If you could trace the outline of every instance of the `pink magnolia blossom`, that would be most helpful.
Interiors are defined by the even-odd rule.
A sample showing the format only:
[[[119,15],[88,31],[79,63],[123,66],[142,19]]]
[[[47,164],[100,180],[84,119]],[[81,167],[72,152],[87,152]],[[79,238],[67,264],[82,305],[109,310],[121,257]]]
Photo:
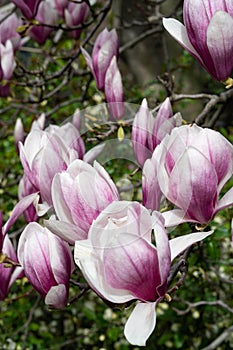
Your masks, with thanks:
[[[155,118],[153,116],[148,107],[146,99],[143,100],[138,112],[136,114],[133,122],[132,133],[132,140],[134,151],[137,161],[141,166],[145,163],[146,159],[150,158],[153,152],[156,147],[162,140],[166,135],[170,133],[172,129],[176,126],[180,126],[182,122],[181,115],[178,113],[173,116],[171,104],[169,98],[166,98],[164,102],[161,105]]]
[[[4,12],[4,9],[0,14],[0,19],[1,21],[4,17],[5,18],[0,24],[0,43],[4,44],[8,41],[6,40],[11,40],[14,50],[18,49],[20,47],[21,43],[21,37],[19,33],[17,33],[16,29],[20,26],[22,25],[22,21],[19,19],[15,13],[12,14],[7,16],[7,13]]]
[[[52,233],[46,228],[44,228],[37,223],[29,223],[20,236],[18,247],[18,258],[20,263],[24,269],[25,274],[31,284],[40,294],[50,308],[62,308],[67,305],[69,286],[69,279],[74,268],[70,249],[68,244]]]
[[[64,17],[64,13],[65,9],[68,5],[69,4],[69,0],[52,0],[49,2],[51,2],[53,6],[56,10],[60,16]]]
[[[4,45],[0,43],[0,96],[4,97],[8,95],[9,95],[9,84],[7,83],[11,78],[15,67],[14,52],[12,42],[8,39],[5,44],[6,45]],[[3,80],[3,85],[2,83]]]
[[[20,9],[22,13],[27,19],[31,19],[34,18],[37,13],[38,7],[40,3],[43,0],[12,0],[13,3]]]
[[[86,238],[89,229],[93,221],[106,206],[113,201],[119,200],[119,195],[116,187],[108,174],[102,166],[95,161],[93,167],[89,164],[81,160],[76,160],[70,164],[66,171],[64,171],[55,175],[52,185],[52,195],[53,205],[56,214],[59,221],[55,220],[46,221],[46,226],[50,228],[53,232],[57,234],[73,245],[75,240]]]
[[[166,197],[179,208],[163,214],[166,219],[166,225],[171,226],[176,224],[181,221],[190,221],[205,224],[212,220],[213,216],[220,210],[233,204],[233,187],[219,200],[219,195],[225,183],[229,180],[233,173],[233,146],[218,132],[208,129],[204,129],[195,125],[188,125],[173,129],[170,135],[166,136],[162,142],[158,147],[156,159],[158,179],[161,190]]]
[[[164,225],[164,221],[160,213],[156,212],[152,214],[143,206],[136,202],[121,201],[112,203],[106,207],[93,223],[89,231],[87,240],[76,241],[74,256],[76,262],[90,286],[100,297],[115,304],[119,304],[137,300],[137,304],[126,323],[124,333],[128,341],[133,345],[144,346],[148,338],[153,331],[156,324],[156,305],[163,299],[167,289],[167,281],[170,271],[172,260],[180,253],[190,245],[206,237],[213,232],[197,233],[188,235],[169,241]],[[156,247],[152,242],[152,230],[153,228]]]
[[[105,28],[98,36],[95,42],[92,54],[92,58],[89,54],[83,47],[82,52],[89,68],[94,76],[98,89],[103,90],[104,92],[105,84],[105,78],[107,70],[114,56],[118,57],[119,49],[119,43],[117,33],[115,29],[109,31]]]
[[[106,72],[104,88],[106,99],[110,113],[113,119],[116,120],[121,119],[124,114],[124,96],[122,80],[120,72],[117,65],[116,56],[113,56],[113,57]]]
[[[89,7],[85,2],[79,3],[73,3],[69,2],[67,7],[64,12],[65,20],[67,27],[73,27],[78,26],[85,22],[88,16],[89,12]],[[77,39],[80,37],[81,29],[76,29],[71,32],[73,38]]]
[[[36,190],[40,192],[42,203],[45,203],[45,211],[46,209],[46,205],[52,206],[51,190],[51,186],[54,175],[58,172],[66,169],[73,159],[80,158],[82,159],[84,154],[84,144],[79,132],[70,122],[60,127],[51,124],[47,129],[42,131],[38,123],[37,123],[33,125],[32,129],[26,138],[24,144],[19,143],[20,157],[24,170],[26,176]]]
[[[39,4],[39,5],[36,17],[35,18],[39,23],[43,24],[42,26],[38,25],[32,27],[30,30],[29,34],[31,38],[32,38],[41,45],[43,45],[49,36],[49,35],[53,30],[54,29],[50,27],[54,25],[55,25],[58,19],[58,16],[56,12],[49,1],[44,1]],[[45,26],[48,25],[50,26]]]
[[[166,30],[186,49],[191,53],[214,78],[221,81],[227,80],[230,76],[233,65],[233,38],[232,34],[233,20],[233,8],[232,1],[218,0],[219,1],[201,0],[194,1],[192,0],[185,0],[184,3],[183,14],[185,26],[177,20],[171,18],[167,19],[163,19],[163,24]]]
[[[0,282],[1,280],[0,287],[0,301],[5,299],[7,296],[9,292],[10,288],[17,278],[21,277],[23,271],[21,267],[17,266],[7,267],[3,264],[5,263],[0,263]],[[2,253],[8,257],[13,261],[17,263],[18,261],[16,253],[12,243],[8,235],[6,234],[5,236],[1,238],[3,242],[2,247],[2,251],[0,248],[0,254]],[[0,231],[0,235],[2,236],[2,234]]]

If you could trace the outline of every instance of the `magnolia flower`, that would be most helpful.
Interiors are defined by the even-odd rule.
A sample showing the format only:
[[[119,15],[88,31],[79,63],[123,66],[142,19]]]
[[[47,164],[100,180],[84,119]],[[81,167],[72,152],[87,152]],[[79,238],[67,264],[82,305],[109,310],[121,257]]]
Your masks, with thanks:
[[[37,13],[38,7],[40,3],[43,0],[12,0],[13,3],[20,9],[22,13],[27,19],[31,19],[34,18]]]
[[[136,114],[133,122],[132,133],[132,141],[134,150],[138,164],[142,166],[146,160],[151,157],[153,152],[156,147],[162,140],[166,135],[170,133],[172,129],[176,126],[180,126],[182,122],[182,119],[180,114],[173,115],[171,104],[169,98],[166,98],[164,102],[161,104],[155,119],[150,111],[149,111],[146,99],[143,99],[142,103],[139,110]]]
[[[67,7],[64,12],[65,21],[67,26],[70,27],[78,26],[85,22],[88,16],[89,12],[89,7],[86,2],[78,3],[73,3],[69,2]],[[80,29],[76,29],[71,32],[72,33],[72,37],[78,39],[80,36],[81,31]]]
[[[184,3],[183,14],[185,26],[175,19],[163,19],[163,24],[166,30],[186,49],[191,53],[214,78],[220,81],[224,81],[231,86],[231,79],[228,80],[232,70],[233,64],[233,42],[232,38],[233,16],[233,9],[231,1],[219,0],[220,1],[200,0],[185,0]]]
[[[0,282],[1,280],[0,287],[0,301],[5,299],[7,296],[10,288],[17,278],[18,279],[22,274],[22,268],[18,266],[7,267],[3,264],[5,263],[0,263]],[[13,261],[17,263],[18,262],[16,253],[11,241],[7,234],[6,236],[1,238],[2,242],[2,249],[0,249],[0,255],[2,254],[7,256],[8,257]],[[2,236],[2,232],[0,232],[0,235]]]
[[[64,12],[66,7],[68,6],[69,0],[50,0],[50,1],[60,16],[64,17]]]
[[[15,13],[10,14],[12,15],[7,15],[7,13],[4,13],[4,9],[3,12],[1,7],[0,20],[1,21],[4,17],[4,19],[0,24],[0,43],[4,44],[8,41],[6,40],[11,40],[14,50],[18,49],[21,44],[21,37],[19,33],[17,33],[16,29],[20,26],[22,25],[22,21],[17,17]]]
[[[70,249],[68,244],[52,233],[46,228],[44,228],[37,223],[29,223],[22,233],[19,240],[18,247],[18,259],[24,270],[26,276],[33,287],[38,291],[49,307],[54,308],[62,308],[67,305],[69,285],[69,279],[74,268]]]
[[[106,206],[113,201],[119,200],[119,195],[116,187],[108,174],[102,166],[95,161],[93,167],[87,163],[81,160],[76,160],[70,164],[66,171],[56,174],[53,180],[52,187],[52,197],[54,209],[59,221],[55,220],[46,221],[46,226],[50,228],[54,232],[73,245],[75,240],[86,239],[88,231],[93,221]]]
[[[233,187],[219,200],[219,195],[225,183],[229,180],[233,173],[233,146],[218,132],[208,129],[203,129],[194,124],[193,126],[188,125],[173,129],[170,135],[166,136],[162,142],[158,147],[156,158],[158,179],[161,190],[166,197],[179,208],[163,214],[166,220],[166,225],[171,226],[183,221],[188,221],[205,224],[212,220],[213,216],[222,209],[233,204]]]
[[[105,28],[98,36],[95,42],[92,54],[92,58],[84,48],[81,48],[83,54],[87,64],[93,75],[97,84],[97,88],[104,91],[105,87],[105,78],[107,70],[114,56],[118,57],[119,50],[119,46],[118,37],[115,29],[109,31]]]
[[[5,44],[6,45],[4,45],[0,43],[0,96],[4,97],[8,95],[9,93],[9,84],[7,84],[7,81],[11,79],[15,66],[14,53],[13,46],[10,40],[7,40]],[[6,81],[2,84],[1,85],[1,81]]]
[[[46,210],[46,206],[52,206],[51,190],[51,186],[54,175],[58,172],[66,169],[73,159],[79,158],[83,158],[84,152],[84,144],[77,129],[70,123],[68,123],[60,127],[51,125],[46,130],[41,130],[40,125],[37,123],[33,125],[32,129],[26,138],[24,144],[19,142],[20,157],[24,170],[25,174],[30,182],[41,195],[42,203],[47,203],[41,211]]]
[[[123,86],[120,72],[117,65],[116,56],[113,56],[113,57],[108,68],[106,72],[104,89],[107,103],[108,103],[108,107],[111,115],[114,120],[118,120],[119,119],[123,116],[124,112],[124,99]]]
[[[102,298],[115,304],[119,304],[137,300],[137,304],[126,323],[124,332],[127,339],[133,345],[143,346],[156,325],[156,306],[164,297],[167,290],[167,280],[170,272],[171,262],[175,257],[190,245],[208,236],[211,232],[197,233],[179,237],[169,242],[161,214],[157,212],[150,213],[146,208],[136,202],[119,201],[111,204],[106,208],[102,212],[93,223],[88,234],[88,240],[76,241],[74,254],[75,260],[92,289]],[[155,246],[151,243],[152,228],[154,232]]]
[[[49,1],[44,1],[39,4],[39,5],[36,17],[35,18],[39,23],[43,24],[42,26],[38,25],[32,27],[29,32],[30,37],[32,38],[41,45],[43,45],[47,39],[49,35],[53,30],[52,26],[56,24],[58,17],[56,12]],[[50,26],[45,26],[48,25]]]

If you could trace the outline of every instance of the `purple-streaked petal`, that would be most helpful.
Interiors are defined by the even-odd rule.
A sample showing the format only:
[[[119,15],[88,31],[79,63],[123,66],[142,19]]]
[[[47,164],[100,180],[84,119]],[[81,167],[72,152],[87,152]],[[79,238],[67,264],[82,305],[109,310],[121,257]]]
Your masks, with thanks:
[[[124,96],[123,85],[121,75],[117,65],[116,56],[113,56],[113,57],[108,68],[106,72],[104,84],[104,90],[108,107],[112,118],[115,120],[121,119],[124,114]]]
[[[124,332],[126,338],[130,344],[138,346],[146,346],[146,341],[154,330],[156,323],[156,303],[138,303],[130,315],[125,325]]]
[[[114,303],[123,303],[134,299],[134,297],[131,293],[124,290],[116,289],[110,287],[106,282],[104,276],[104,267],[89,240],[82,241],[75,241],[74,258],[76,263],[82,272],[86,280],[92,289],[99,295],[103,298],[108,300]]]
[[[17,203],[12,212],[10,217],[3,227],[3,233],[4,235],[8,232],[11,227],[19,217],[38,197],[38,193],[34,193],[32,194],[27,196],[23,198]]]
[[[103,255],[103,261],[105,272],[105,278],[107,282],[112,288],[125,290],[133,294],[136,299],[143,301],[155,301],[158,297],[155,287],[161,284],[161,277],[159,273],[158,265],[159,263],[156,249],[153,245],[139,236],[130,234],[116,235],[112,240],[107,250],[106,248]],[[170,261],[170,255],[169,257],[169,263]]]
[[[232,31],[233,23],[233,19],[230,14],[222,11],[217,11],[214,15],[210,21],[207,31],[207,46],[213,61],[216,73],[215,77],[219,80],[223,80],[227,79],[230,75],[232,70],[233,63],[232,59],[233,55],[233,36]]]
[[[217,184],[218,182],[216,172],[212,164],[197,150],[194,148],[190,147],[185,150],[182,156],[176,164],[170,175],[169,189],[167,190],[166,197],[179,207],[185,211],[190,219],[196,220],[202,223],[206,223],[210,221],[214,213],[214,209],[217,199]]]
[[[192,233],[172,239],[169,242],[171,253],[171,262],[174,259],[181,253],[186,249],[193,244],[202,240],[214,233],[213,229],[212,231],[204,232],[198,232]]]
[[[144,164],[142,172],[142,202],[145,207],[152,210],[159,210],[162,193],[159,184],[157,174],[157,150],[155,150],[151,159],[147,159],[145,163]]]
[[[154,118],[148,108],[147,100],[143,99],[142,103],[139,109],[134,118],[132,129],[132,142],[135,154],[137,161],[141,166],[145,163],[146,159],[150,158],[152,154],[153,148],[152,135],[152,131],[154,122]]]

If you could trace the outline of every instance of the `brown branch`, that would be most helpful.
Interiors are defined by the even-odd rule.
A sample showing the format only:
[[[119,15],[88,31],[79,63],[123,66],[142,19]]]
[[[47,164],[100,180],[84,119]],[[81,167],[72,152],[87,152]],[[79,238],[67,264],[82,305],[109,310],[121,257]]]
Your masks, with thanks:
[[[217,349],[218,346],[222,343],[232,334],[233,330],[233,325],[231,326],[225,330],[224,330],[222,334],[221,334],[211,343],[206,347],[201,350],[213,350]]]

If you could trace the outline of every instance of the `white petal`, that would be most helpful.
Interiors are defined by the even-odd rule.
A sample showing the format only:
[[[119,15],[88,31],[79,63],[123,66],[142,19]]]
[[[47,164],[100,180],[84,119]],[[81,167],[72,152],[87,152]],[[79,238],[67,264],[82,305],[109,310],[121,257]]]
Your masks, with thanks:
[[[188,37],[185,26],[182,23],[175,19],[171,18],[163,18],[163,24],[165,28],[169,33],[176,40],[186,49],[193,55],[197,58],[198,58],[201,63],[203,61],[195,49],[192,45]]]
[[[130,344],[140,346],[146,346],[146,341],[153,331],[155,327],[156,323],[156,312],[155,308],[157,303],[138,303],[131,314],[125,325],[124,333],[126,338]]]
[[[171,253],[171,261],[187,248],[193,244],[200,241],[204,239],[213,233],[215,231],[211,230],[213,231],[203,232],[198,232],[192,233],[172,239],[169,241]]]

